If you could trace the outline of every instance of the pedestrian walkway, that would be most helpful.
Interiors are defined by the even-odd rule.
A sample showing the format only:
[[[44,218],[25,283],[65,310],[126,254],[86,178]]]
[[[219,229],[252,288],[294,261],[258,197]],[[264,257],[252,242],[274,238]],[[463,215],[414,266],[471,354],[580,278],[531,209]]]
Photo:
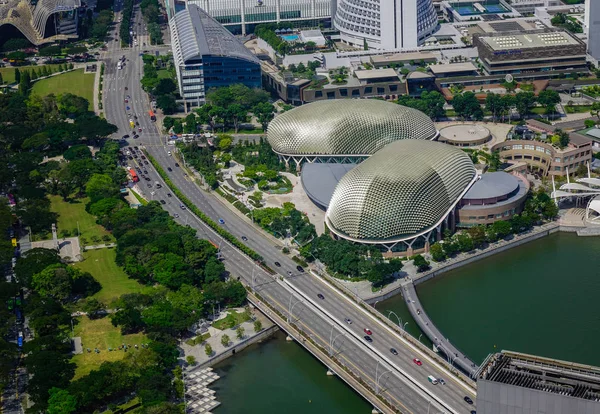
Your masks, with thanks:
[[[208,413],[212,410],[221,404],[216,400],[215,391],[208,388],[208,386],[220,378],[217,374],[213,372],[212,368],[208,367],[185,376],[186,411],[186,413]]]

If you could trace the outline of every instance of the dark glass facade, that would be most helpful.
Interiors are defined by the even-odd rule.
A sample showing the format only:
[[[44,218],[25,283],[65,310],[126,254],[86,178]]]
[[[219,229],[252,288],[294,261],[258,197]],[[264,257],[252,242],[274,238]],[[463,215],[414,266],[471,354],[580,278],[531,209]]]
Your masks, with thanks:
[[[261,87],[261,73],[260,64],[240,59],[229,57],[206,55],[203,58],[203,73],[205,90],[207,91],[211,88],[215,88],[227,86],[234,84],[243,84],[248,87],[255,88]]]

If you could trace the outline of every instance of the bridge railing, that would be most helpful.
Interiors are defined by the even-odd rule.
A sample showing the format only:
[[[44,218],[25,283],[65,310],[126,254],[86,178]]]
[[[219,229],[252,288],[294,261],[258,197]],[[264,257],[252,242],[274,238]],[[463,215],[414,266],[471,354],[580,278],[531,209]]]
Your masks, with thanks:
[[[249,290],[247,298],[251,303],[276,324],[298,343],[300,344],[322,363],[333,373],[343,380],[366,400],[370,402],[373,406],[382,413],[389,414],[401,412],[396,408],[380,394],[376,394],[366,382],[355,373],[338,360],[329,356],[326,351],[320,346],[309,336],[296,325],[288,323],[283,315],[279,310],[267,303],[258,295]]]
[[[450,364],[441,356],[419,341],[409,333],[402,329],[392,321],[376,309],[347,288],[347,287],[336,279],[325,272],[316,272],[311,270],[312,274],[326,281],[348,297],[357,302],[359,306],[366,310],[379,320],[386,325],[421,351],[441,365],[471,388],[476,389],[476,383],[470,378]]]

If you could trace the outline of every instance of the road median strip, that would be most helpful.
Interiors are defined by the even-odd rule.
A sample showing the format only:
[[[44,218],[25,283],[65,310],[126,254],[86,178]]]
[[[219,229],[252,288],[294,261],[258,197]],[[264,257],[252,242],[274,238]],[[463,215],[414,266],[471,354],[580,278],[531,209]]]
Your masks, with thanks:
[[[273,272],[265,264],[262,256],[242,243],[233,235],[227,231],[205,214],[188,199],[175,185],[153,156],[144,150],[146,156],[161,177],[174,194],[180,199],[182,203],[202,221],[214,230],[218,234],[244,253],[257,262],[266,270],[270,273]]]

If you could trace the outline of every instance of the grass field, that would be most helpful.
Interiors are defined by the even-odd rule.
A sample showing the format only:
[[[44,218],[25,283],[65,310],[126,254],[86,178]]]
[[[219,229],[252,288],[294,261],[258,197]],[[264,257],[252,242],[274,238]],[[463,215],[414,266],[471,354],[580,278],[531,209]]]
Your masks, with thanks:
[[[214,328],[222,330],[235,327],[236,326],[251,319],[250,315],[248,311],[241,312],[239,313],[234,310],[233,311],[229,311],[226,317],[215,322],[212,325]]]
[[[77,379],[88,374],[92,370],[98,368],[104,361],[118,361],[123,359],[129,352],[140,352],[134,348],[135,344],[139,345],[148,341],[144,334],[121,335],[119,328],[113,326],[108,316],[101,319],[91,320],[85,315],[76,319],[77,323],[74,328],[75,337],[81,337],[84,353],[73,356],[72,361],[77,365],[74,379]],[[126,352],[117,348],[124,343],[131,346],[131,349]],[[99,348],[100,354],[93,352],[94,348]],[[93,351],[89,354],[85,348],[89,348]],[[112,348],[117,350],[109,351],[107,348]]]
[[[170,72],[166,69],[161,69],[157,71],[157,75],[159,79],[167,78],[171,78],[172,77]]]
[[[105,243],[103,237],[108,235],[110,239],[108,242],[114,242],[114,239],[110,233],[105,230],[95,222],[95,218],[85,210],[85,205],[89,200],[86,198],[78,199],[72,202],[64,202],[61,197],[52,195],[49,198],[51,202],[51,211],[56,212],[59,216],[57,226],[60,237],[62,230],[68,230],[73,235],[77,235],[78,223],[81,237],[85,239],[86,244]],[[97,243],[95,240],[99,240]]]
[[[137,281],[128,277],[121,268],[115,262],[116,253],[114,249],[99,249],[95,250],[90,250],[84,253],[84,261],[75,263],[75,266],[83,271],[89,272],[102,286],[102,289],[92,296],[105,304],[110,304],[111,301],[124,294],[133,293],[139,293],[151,289],[138,283]]]
[[[84,69],[78,69],[73,71],[38,81],[33,84],[32,92],[41,96],[45,96],[51,93],[58,95],[64,93],[71,93],[82,97],[88,100],[91,106],[93,103],[93,95],[95,75],[93,73],[87,74],[84,73]]]
[[[4,83],[10,84],[15,81],[14,75],[16,67],[5,67],[0,69],[0,73],[2,76]],[[56,71],[59,65],[57,64],[49,64],[51,65],[28,66],[19,66],[18,69],[22,72],[25,70],[30,70],[34,68],[39,71],[42,67],[46,66],[50,68],[54,71]]]

